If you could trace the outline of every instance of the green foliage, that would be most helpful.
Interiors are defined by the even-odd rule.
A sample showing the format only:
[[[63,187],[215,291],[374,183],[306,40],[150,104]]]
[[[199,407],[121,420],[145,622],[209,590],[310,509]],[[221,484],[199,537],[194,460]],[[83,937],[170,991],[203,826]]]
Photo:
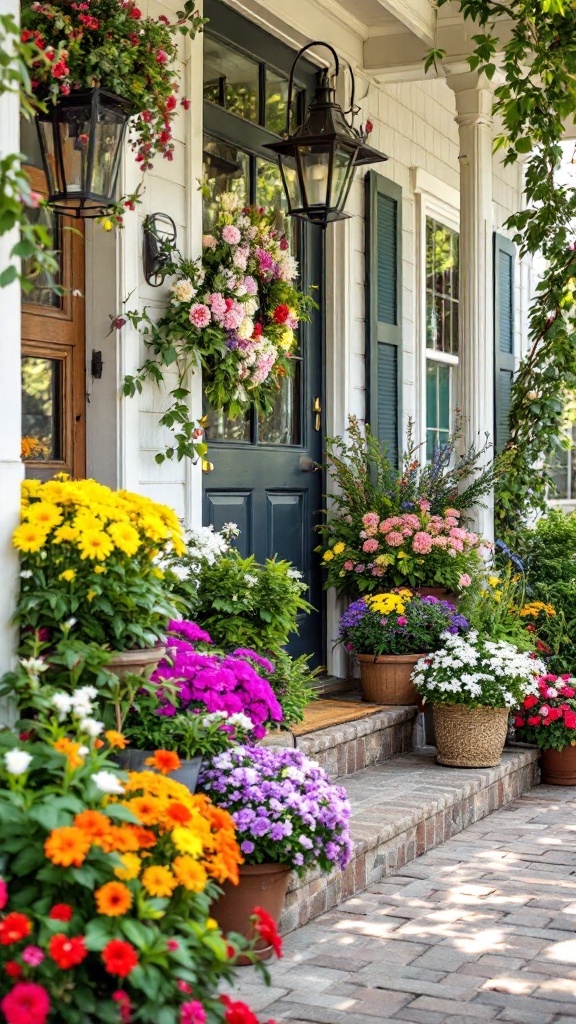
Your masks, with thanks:
[[[316,698],[312,686],[314,678],[320,673],[320,669],[310,670],[308,664],[311,656],[303,655],[294,659],[283,650],[278,650],[274,655],[274,670],[273,674],[262,673],[268,680],[282,708],[283,714],[282,728],[286,728],[303,720],[305,707]]]
[[[139,692],[137,701],[128,716],[123,730],[126,737],[137,750],[152,750],[161,749],[176,752],[180,758],[188,759],[200,756],[212,757],[234,745],[248,742],[247,736],[252,730],[251,720],[247,718],[244,729],[237,720],[238,716],[232,716],[232,722],[227,723],[228,716],[226,712],[196,712],[168,717],[157,714],[159,705],[155,686],[146,686]],[[170,686],[170,681],[162,680],[163,699],[169,699],[174,706],[178,706],[177,689]],[[222,725],[227,726],[228,731],[223,730]]]
[[[504,127],[495,145],[509,165],[525,154],[525,205],[505,223],[523,255],[541,253],[547,263],[529,315],[530,352],[524,358],[513,383],[510,420],[511,432],[508,448],[510,459],[507,473],[497,481],[495,509],[498,534],[514,546],[517,532],[533,511],[544,510],[549,474],[533,466],[548,464],[562,442],[564,397],[576,384],[576,250],[573,244],[573,225],[576,214],[576,189],[558,179],[557,171],[562,157],[561,141],[566,120],[574,119],[576,104],[576,7],[561,0],[513,0],[505,5],[495,0],[459,0],[460,11],[479,26],[469,67],[494,77],[497,52],[504,80],[495,88],[495,114]],[[506,41],[501,43],[493,32],[506,17]],[[440,58],[437,52],[429,55],[429,65]],[[438,0],[439,7],[448,0]]]
[[[520,612],[525,604],[525,580],[521,575],[513,573],[509,565],[502,573],[488,574],[482,586],[472,588],[466,592],[460,603],[460,609],[469,621],[472,628],[480,634],[494,641],[506,641],[513,644],[520,650],[528,652],[536,649],[536,637],[525,627],[531,623],[528,617],[521,617]]]
[[[551,651],[550,668],[553,672],[575,671],[576,664],[576,515],[566,515],[555,508],[539,520],[533,530],[523,531],[520,550],[524,561],[528,589],[531,600],[539,601],[552,607],[554,614],[547,614],[540,617],[537,624],[538,636],[547,644]]]

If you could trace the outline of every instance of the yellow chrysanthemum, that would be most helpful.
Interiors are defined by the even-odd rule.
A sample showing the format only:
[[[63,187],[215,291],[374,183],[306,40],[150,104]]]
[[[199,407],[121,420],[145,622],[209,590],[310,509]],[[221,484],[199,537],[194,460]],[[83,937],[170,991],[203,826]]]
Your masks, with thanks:
[[[55,531],[53,538],[54,543],[74,542],[79,537],[79,530],[70,524],[64,524]]]
[[[183,854],[189,854],[193,857],[199,857],[202,853],[202,842],[196,832],[189,828],[183,827],[178,827],[172,831],[172,840],[178,851]]]
[[[143,872],[141,880],[144,887],[151,897],[170,897],[179,883],[169,868],[161,865],[156,865],[148,868]]]
[[[340,554],[345,551],[345,544],[342,542],[338,542],[334,547],[333,549],[332,549],[335,555]]]
[[[499,586],[501,581],[499,577],[494,575],[492,575],[487,577],[487,581],[491,587],[497,587]]]
[[[96,574],[105,574],[107,571],[106,566],[96,565],[93,570]]]
[[[326,562],[331,560],[334,558],[334,554],[332,550],[328,549],[328,550],[324,552],[323,559]]]
[[[207,883],[207,874],[205,869],[191,856],[185,855],[174,858],[173,867],[177,880],[188,890],[194,892],[199,892],[203,891]]]
[[[114,543],[115,547],[127,555],[132,556],[137,552],[141,545],[141,541],[137,530],[129,523],[113,522],[109,526],[107,531]]]
[[[137,854],[129,852],[121,855],[120,857],[123,867],[115,869],[114,874],[123,881],[129,881],[138,877],[141,869],[141,859]]]
[[[43,501],[30,504],[27,509],[27,517],[29,521],[37,524],[49,530],[58,525],[62,522],[63,516],[61,510],[54,504]]]
[[[105,524],[101,519],[87,510],[78,513],[73,520],[73,526],[78,530],[79,534],[87,531],[96,530],[102,531]]]
[[[91,559],[102,561],[108,557],[113,549],[113,543],[111,539],[104,531],[95,529],[90,529],[79,536],[77,543],[82,559]]]
[[[217,921],[213,918],[207,918],[206,923],[205,921],[205,926],[208,931],[216,930],[219,926]]]
[[[366,601],[371,611],[384,615],[393,612],[402,615],[405,611],[405,602],[399,594],[387,593],[367,596]]]
[[[70,582],[74,580],[76,573],[74,569],[68,569],[59,574],[59,579],[65,580],[66,582]]]
[[[40,550],[45,544],[48,536],[48,530],[38,524],[30,522],[31,523],[24,523],[15,529],[12,539],[14,547],[18,550],[24,552],[33,553]]]

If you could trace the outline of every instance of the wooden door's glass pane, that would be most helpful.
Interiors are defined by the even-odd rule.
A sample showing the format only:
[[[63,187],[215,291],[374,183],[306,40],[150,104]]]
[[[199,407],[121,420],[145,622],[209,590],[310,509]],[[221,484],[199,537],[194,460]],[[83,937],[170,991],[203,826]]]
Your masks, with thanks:
[[[221,441],[250,442],[251,438],[250,419],[249,413],[236,419],[230,419],[225,416],[223,412],[217,412],[207,407],[206,414],[208,422],[205,432],[207,442],[216,441]]]
[[[258,123],[259,107],[259,63],[249,58],[218,40],[205,33],[204,40],[204,99],[219,106],[236,115],[251,122]]]
[[[29,356],[23,356],[22,361],[22,457],[24,461],[57,461],[62,459],[61,427],[62,421],[61,374],[62,364],[60,360]]]
[[[256,205],[275,210],[276,214],[276,226],[279,231],[286,234],[292,254],[297,256],[299,239],[298,232],[300,226],[296,218],[287,218],[287,202],[278,165],[265,159],[258,158],[256,162]]]
[[[258,422],[258,436],[260,444],[298,445],[302,443],[301,433],[300,388],[301,375],[300,370],[301,365],[299,361],[295,364],[295,374],[290,378],[283,378],[272,412],[266,415],[260,414]]]
[[[216,202],[219,196],[227,192],[236,193],[243,205],[248,204],[250,192],[249,187],[249,157],[247,153],[230,144],[205,136],[203,142],[203,172],[204,182],[207,192],[204,199],[203,210],[203,232],[209,232],[214,224]]]
[[[46,209],[40,207],[36,209],[27,209],[26,215],[31,224],[41,224],[46,228],[52,239],[52,247],[58,254],[59,268],[51,280],[43,272],[32,279],[33,286],[31,291],[22,290],[22,302],[27,306],[39,306],[51,309],[63,309],[63,296],[54,290],[53,285],[62,286],[62,231],[60,219],[56,214],[49,213]],[[24,279],[30,279],[32,261],[24,259],[22,263],[22,274]]]

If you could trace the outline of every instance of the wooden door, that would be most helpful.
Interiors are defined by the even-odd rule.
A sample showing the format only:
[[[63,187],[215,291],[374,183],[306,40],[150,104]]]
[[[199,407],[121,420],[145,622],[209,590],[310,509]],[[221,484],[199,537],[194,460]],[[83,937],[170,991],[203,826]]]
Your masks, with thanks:
[[[84,224],[78,220],[51,215],[49,227],[53,234],[54,248],[59,252],[60,266],[57,283],[62,286],[63,294],[56,294],[42,275],[35,279],[33,290],[22,295],[22,456],[28,477],[47,479],[62,471],[78,478],[86,474],[85,413],[86,391],[85,381],[84,266]],[[27,167],[33,190],[46,195],[46,185],[43,173],[35,167]],[[32,210],[29,216],[46,219],[45,210]]]

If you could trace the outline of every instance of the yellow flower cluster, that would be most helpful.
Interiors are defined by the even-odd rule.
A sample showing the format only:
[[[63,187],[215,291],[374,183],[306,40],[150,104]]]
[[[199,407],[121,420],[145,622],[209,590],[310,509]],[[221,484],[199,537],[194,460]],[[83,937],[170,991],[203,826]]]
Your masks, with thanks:
[[[371,611],[384,615],[394,612],[402,616],[406,609],[406,603],[412,598],[412,592],[406,589],[403,589],[396,593],[391,592],[366,596],[365,600]]]
[[[71,583],[77,574],[74,568],[66,562],[77,560],[104,564],[110,557],[143,555],[152,559],[161,551],[172,547],[181,555],[185,550],[180,524],[174,511],[143,496],[125,491],[115,491],[92,480],[74,481],[62,475],[57,479],[44,482],[29,479],[23,483],[22,510],[22,523],[13,533],[13,544],[22,553],[36,553],[50,546],[63,568],[58,578]],[[105,566],[97,566],[95,571],[105,572]]]
[[[543,613],[549,616],[553,616],[557,615],[553,606],[540,601],[533,601],[524,605],[518,614],[522,617],[530,617],[537,618],[542,613]]]

